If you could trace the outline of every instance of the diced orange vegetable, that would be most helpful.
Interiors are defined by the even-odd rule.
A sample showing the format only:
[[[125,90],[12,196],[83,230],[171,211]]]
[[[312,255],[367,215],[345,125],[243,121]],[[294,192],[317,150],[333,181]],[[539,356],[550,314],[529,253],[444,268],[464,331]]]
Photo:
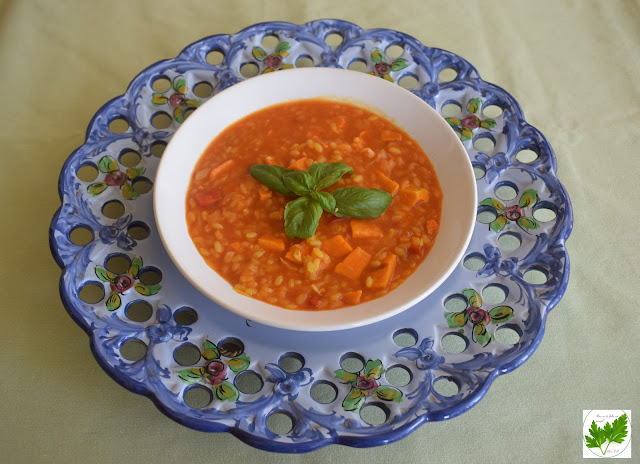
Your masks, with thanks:
[[[316,294],[312,295],[308,298],[308,300],[309,304],[313,307],[317,309],[321,307],[322,305],[322,297]]]
[[[313,160],[309,158],[305,157],[303,157],[293,162],[288,168],[289,170],[306,171],[311,164],[313,164]]]
[[[376,174],[380,183],[380,188],[385,191],[386,191],[392,195],[394,195],[398,192],[399,188],[399,184],[389,178],[383,173],[380,171],[376,171]]]
[[[342,235],[337,235],[327,240],[323,241],[322,245],[322,249],[332,258],[340,258],[353,250],[353,248]]]
[[[263,249],[272,251],[281,252],[285,250],[285,244],[283,240],[277,238],[271,237],[261,237],[258,239],[258,243]]]
[[[419,203],[423,201],[428,201],[429,197],[429,190],[422,188],[405,188],[400,191],[400,195],[402,198],[402,200],[411,206],[415,206],[418,202]]]
[[[230,170],[230,169],[234,163],[233,159],[229,160],[228,160],[223,163],[212,169],[209,175],[210,180],[215,180]]]
[[[359,303],[362,294],[362,290],[359,290],[355,291],[344,293],[342,299],[343,303],[350,305],[355,305]]]
[[[401,141],[403,136],[399,133],[394,131],[384,130],[381,133],[381,139],[384,141]]]
[[[424,253],[424,246],[413,244],[412,244],[409,249],[410,252],[420,257],[422,257]]]
[[[376,225],[366,220],[357,220],[351,219],[350,223],[351,229],[351,233],[353,238],[378,238],[383,237],[384,234],[382,229]]]
[[[310,253],[310,246],[305,242],[300,243],[290,247],[285,256],[286,259],[297,264],[302,264],[303,260],[302,258]]]
[[[363,271],[369,263],[371,259],[371,255],[359,247],[358,247],[351,251],[344,260],[337,264],[334,270],[337,273],[353,280],[359,279]]]
[[[428,220],[426,224],[426,230],[429,235],[433,235],[438,232],[439,227],[439,223],[434,220]]]
[[[211,206],[219,201],[223,198],[223,194],[221,190],[215,187],[213,187],[199,192],[194,195],[194,198],[198,205],[205,208]]]
[[[381,261],[383,266],[381,268],[374,271],[367,277],[367,284],[370,282],[369,288],[376,289],[386,289],[388,286],[393,276],[397,262],[397,258],[395,254],[389,254]]]

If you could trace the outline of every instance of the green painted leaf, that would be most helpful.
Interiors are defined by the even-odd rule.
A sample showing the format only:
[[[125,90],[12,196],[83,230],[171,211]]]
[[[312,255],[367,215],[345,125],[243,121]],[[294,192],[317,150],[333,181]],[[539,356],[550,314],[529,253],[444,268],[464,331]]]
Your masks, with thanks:
[[[592,448],[599,448],[605,443],[606,439],[603,429],[597,426],[597,424],[593,421],[589,430],[590,436],[585,435],[585,439],[587,443],[587,447]]]
[[[474,98],[469,100],[467,108],[467,111],[470,113],[478,114],[480,108],[481,102],[482,101],[478,98]]]
[[[155,285],[146,285],[146,286],[148,290],[149,291],[148,296],[157,294],[162,288],[162,286],[157,284],[153,284]]]
[[[159,106],[167,103],[169,99],[167,96],[162,94],[154,93],[152,96],[152,104],[155,106]]]
[[[284,41],[286,42],[280,42],[276,48],[275,52],[278,53],[285,51],[287,51],[291,48],[288,42]]]
[[[225,401],[234,402],[239,398],[239,391],[230,383],[224,380],[221,384],[214,388],[214,392],[217,399],[221,401]]]
[[[151,291],[149,287],[149,286],[146,285],[138,282],[134,284],[134,289],[141,295],[145,296],[149,296],[151,295]]]
[[[382,361],[378,359],[374,360],[369,359],[366,364],[365,369],[365,374],[368,378],[373,379],[379,379],[384,372]]]
[[[129,182],[126,182],[126,183],[122,185],[122,193],[124,198],[128,200],[132,200],[137,198],[140,196],[139,193],[134,190]]]
[[[387,192],[382,190],[359,187],[351,187],[347,188],[340,188],[331,192],[336,200],[336,209],[333,214],[338,217],[374,218],[380,216],[392,202],[393,196]]]
[[[362,390],[355,388],[353,388],[344,400],[342,406],[345,411],[352,411],[356,412],[360,410],[366,399]]]
[[[614,420],[610,428],[605,428],[605,433],[608,439],[612,442],[618,443],[619,444],[623,443],[624,439],[628,434],[627,426],[628,424],[628,418],[626,413]]]
[[[473,137],[473,133],[471,129],[464,127],[460,129],[462,130],[461,131],[460,138],[462,142],[469,140]]]
[[[206,340],[203,345],[203,350],[202,354],[205,359],[209,361],[211,360],[220,358],[220,354],[218,349],[216,345],[210,341]]]
[[[467,299],[469,305],[476,308],[480,308],[482,304],[482,299],[480,295],[473,289],[465,289],[461,292]]]
[[[395,388],[387,386],[379,386],[375,391],[374,396],[380,399],[385,401],[389,401],[402,402],[402,397],[403,395],[401,391]]]
[[[104,156],[99,160],[98,165],[100,172],[104,173],[108,173],[118,171],[118,163],[113,159],[109,156]]]
[[[498,215],[495,220],[489,224],[490,229],[494,232],[498,232],[502,231],[505,226],[509,223],[508,219],[503,215]]]
[[[285,224],[285,233],[291,238],[310,238],[315,232],[322,214],[322,208],[318,202],[308,197],[300,197],[286,204],[284,216]]]
[[[461,126],[461,122],[458,118],[452,117],[449,117],[445,118],[445,120],[448,124],[454,127],[458,127]]]
[[[194,99],[185,99],[186,107],[191,108],[195,108],[199,106],[202,102],[202,101]]]
[[[339,369],[334,371],[334,375],[339,379],[344,381],[345,382],[354,383],[357,378],[358,374],[348,372],[342,369]]]
[[[492,322],[497,324],[505,322],[509,320],[514,317],[514,312],[512,308],[508,306],[499,306],[492,309],[489,313]]]
[[[496,123],[495,120],[491,119],[484,119],[486,120],[481,120],[480,125],[482,128],[489,129],[489,130],[495,127]]]
[[[265,59],[267,56],[267,52],[260,47],[254,46],[252,50],[252,54],[254,58],[261,61]]]
[[[144,173],[145,169],[144,167],[139,167],[141,168],[128,168],[126,172],[127,177],[131,180],[132,180],[141,175]]]
[[[131,262],[130,266],[127,273],[131,276],[135,278],[138,276],[140,270],[143,266],[143,262],[141,257],[135,257]]]
[[[183,78],[179,77],[174,80],[173,85],[174,90],[181,94],[187,93],[186,92],[187,88],[186,87],[186,80]]]
[[[87,189],[88,191],[91,195],[96,196],[103,192],[107,187],[106,183],[101,182],[97,182],[88,186]]]
[[[450,328],[456,328],[463,327],[468,321],[468,317],[465,311],[460,312],[445,312],[444,315],[447,321]]]
[[[192,384],[202,380],[205,376],[204,369],[202,368],[190,368],[188,369],[184,369],[177,372],[179,378],[184,382],[188,384]]]
[[[224,361],[230,368],[236,374],[245,370],[249,367],[250,363],[250,358],[244,353],[240,354],[240,355],[229,360]]]
[[[282,179],[285,185],[295,194],[300,196],[307,195],[316,187],[313,177],[307,171],[288,171],[283,174]]]
[[[283,176],[288,170],[280,166],[262,164],[260,165],[252,165],[249,170],[251,175],[257,180],[271,189],[284,195],[289,196],[295,196],[294,192],[289,189],[284,183]]]
[[[109,271],[105,269],[100,267],[96,267],[95,269],[95,273],[98,278],[103,282],[108,282],[113,283],[117,280],[117,276]]]
[[[520,207],[529,208],[535,205],[538,201],[538,192],[534,189],[528,189],[522,193],[519,203]]]
[[[374,63],[378,63],[384,61],[385,61],[386,58],[383,52],[379,48],[375,48],[371,53],[371,59]]]
[[[407,67],[409,64],[406,59],[400,58],[397,59],[391,63],[391,71],[396,71],[401,70]]]
[[[532,230],[530,229],[536,229],[540,227],[540,225],[537,220],[536,220],[532,217],[530,218],[526,217],[522,216],[524,217],[520,217],[517,221],[517,224],[524,229]]]
[[[486,198],[479,203],[480,206],[487,206],[494,209],[495,210],[499,213],[502,213],[506,208],[505,204],[504,204],[498,200],[493,198]]]
[[[120,296],[116,293],[112,291],[106,303],[106,306],[109,311],[113,311],[117,309],[121,306],[121,300]]]
[[[481,322],[475,325],[473,330],[475,337],[475,341],[479,343],[484,346],[488,345],[493,339],[493,335],[488,331],[486,329],[486,325],[485,321],[481,321]]]
[[[324,210],[330,213],[334,213],[336,206],[336,201],[334,197],[328,192],[324,191],[319,191],[312,190],[310,193],[310,197],[317,201]]]
[[[185,109],[186,107],[179,106],[179,107],[174,108],[173,115],[174,119],[179,123],[180,123],[184,122],[185,118]]]
[[[353,174],[353,169],[343,162],[334,162],[332,163],[314,163],[310,165],[307,171],[315,183],[315,188],[318,190],[328,187],[338,181],[344,174]]]

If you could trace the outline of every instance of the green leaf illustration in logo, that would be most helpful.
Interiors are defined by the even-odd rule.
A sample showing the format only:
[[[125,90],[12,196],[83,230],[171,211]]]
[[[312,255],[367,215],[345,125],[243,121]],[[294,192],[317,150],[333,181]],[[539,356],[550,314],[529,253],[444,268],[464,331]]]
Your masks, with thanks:
[[[623,443],[624,439],[628,434],[628,418],[626,414],[623,414],[611,423],[607,422],[603,428],[598,427],[594,420],[589,430],[590,436],[585,436],[586,443],[588,448],[599,448],[603,456],[605,456],[609,446],[613,442],[620,444]],[[604,452],[602,447],[605,443],[607,442]]]

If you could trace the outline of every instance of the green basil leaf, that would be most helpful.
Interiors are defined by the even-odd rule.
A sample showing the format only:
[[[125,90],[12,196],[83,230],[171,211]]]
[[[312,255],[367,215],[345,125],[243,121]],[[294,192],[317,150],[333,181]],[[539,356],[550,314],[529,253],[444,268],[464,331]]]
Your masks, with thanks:
[[[353,169],[346,164],[341,162],[336,162],[332,163],[314,163],[308,168],[308,172],[312,177],[315,182],[316,189],[320,189],[325,188],[333,184],[341,178],[345,173],[353,173]]]
[[[312,190],[310,193],[311,197],[318,202],[325,211],[332,213],[335,211],[336,204],[336,200],[329,192]]]
[[[283,176],[288,170],[280,166],[262,164],[262,165],[252,165],[249,170],[252,176],[257,180],[268,187],[284,195],[291,196],[296,194],[288,188],[283,181]]]
[[[283,174],[283,181],[286,186],[297,195],[301,196],[310,194],[308,193],[315,188],[315,183],[312,177],[305,171],[288,171]]]
[[[385,191],[377,189],[369,189],[361,187],[337,188],[332,194],[336,201],[336,209],[333,214],[339,217],[373,218],[379,216],[385,211],[392,201],[392,195]]]
[[[285,222],[285,232],[291,238],[310,238],[315,232],[322,214],[322,208],[318,202],[311,198],[307,197],[300,197],[295,200],[289,202],[285,207],[285,212],[284,216]]]

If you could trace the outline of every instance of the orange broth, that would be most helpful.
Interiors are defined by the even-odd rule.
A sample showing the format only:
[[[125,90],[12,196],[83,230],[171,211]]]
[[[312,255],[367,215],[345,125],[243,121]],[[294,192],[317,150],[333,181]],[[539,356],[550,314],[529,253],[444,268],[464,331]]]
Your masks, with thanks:
[[[208,265],[232,285],[237,292],[280,307],[297,310],[328,310],[361,303],[378,298],[395,289],[414,272],[430,251],[438,231],[442,205],[442,192],[433,167],[423,150],[407,133],[383,117],[351,104],[320,99],[308,99],[275,105],[251,114],[235,123],[219,134],[202,155],[193,172],[186,200],[186,218],[191,238]],[[310,239],[290,239],[284,231],[284,210],[286,203],[294,199],[271,190],[252,177],[248,170],[254,164],[271,164],[304,171],[314,162],[344,162],[355,171],[324,190],[357,186],[385,190],[393,195],[393,202],[381,216],[369,219],[339,218],[324,211],[316,232]]]

